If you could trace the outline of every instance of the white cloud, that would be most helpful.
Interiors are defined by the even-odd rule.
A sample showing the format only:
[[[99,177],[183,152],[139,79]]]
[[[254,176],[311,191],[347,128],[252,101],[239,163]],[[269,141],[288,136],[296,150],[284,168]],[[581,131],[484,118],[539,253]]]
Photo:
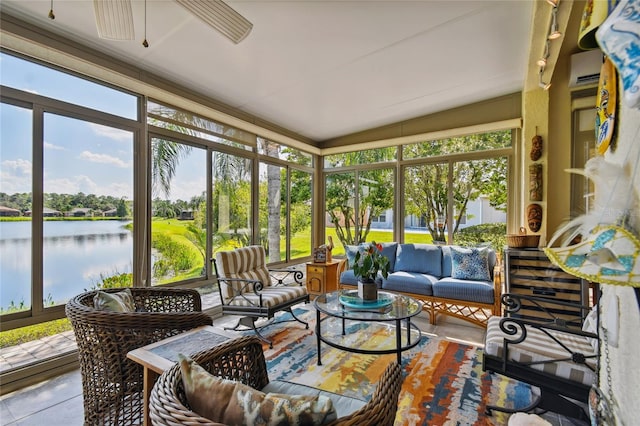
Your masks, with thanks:
[[[48,142],[44,142],[44,147],[45,149],[54,150],[65,150],[65,148],[61,146],[53,144]]]
[[[90,123],[90,128],[97,134],[117,141],[126,142],[133,142],[133,132],[123,130],[94,123]]]
[[[129,167],[129,164],[118,158],[105,154],[100,154],[94,153],[87,151],[83,151],[80,155],[81,159],[96,163],[107,164],[122,168],[126,168]]]
[[[76,194],[80,192],[87,194],[96,194],[95,190],[97,189],[98,185],[87,176],[81,175],[68,178],[53,179],[51,180],[45,178],[45,192],[63,194]]]
[[[1,163],[3,171],[9,170],[19,175],[26,175],[31,176],[32,172],[32,165],[31,161],[23,159],[18,159],[14,160],[6,160]]]
[[[81,192],[85,194],[94,194],[98,196],[112,196],[118,198],[124,197],[127,199],[133,199],[133,188],[132,183],[124,183],[112,182],[107,185],[102,185],[97,183],[89,177],[85,175],[78,175],[73,177],[50,180],[45,178],[45,192],[55,193],[74,194]]]

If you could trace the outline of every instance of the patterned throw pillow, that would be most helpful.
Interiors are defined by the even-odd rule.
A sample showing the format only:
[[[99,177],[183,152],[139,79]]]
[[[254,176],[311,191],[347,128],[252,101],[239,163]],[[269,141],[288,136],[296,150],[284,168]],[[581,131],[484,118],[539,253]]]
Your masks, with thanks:
[[[485,248],[467,248],[450,246],[452,266],[452,278],[466,280],[487,281],[491,281],[488,263],[489,251]]]
[[[277,425],[281,426],[292,425],[320,425],[328,423],[336,419],[337,415],[331,400],[325,396],[287,395],[261,392],[239,382],[221,378],[212,375],[188,357],[178,354],[186,398],[195,413],[212,421],[230,425]]]
[[[109,293],[102,291],[98,291],[94,297],[94,308],[100,311],[123,312],[133,312],[136,310],[134,300],[131,292],[128,288],[124,290],[116,293]]]

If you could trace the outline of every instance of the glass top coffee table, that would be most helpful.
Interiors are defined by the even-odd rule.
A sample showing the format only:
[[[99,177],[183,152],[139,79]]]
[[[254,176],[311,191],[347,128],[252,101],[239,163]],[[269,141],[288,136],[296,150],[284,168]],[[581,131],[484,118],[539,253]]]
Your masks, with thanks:
[[[318,359],[318,365],[321,365],[321,343],[323,342],[332,347],[354,353],[371,354],[384,354],[397,353],[397,363],[401,365],[401,353],[416,346],[420,342],[421,332],[417,326],[411,322],[411,318],[419,314],[423,308],[420,302],[410,297],[390,292],[378,291],[378,300],[370,302],[358,298],[356,290],[340,290],[320,295],[313,301],[316,309],[316,328]],[[371,323],[389,323],[389,332],[395,331],[395,343],[393,347],[377,348],[374,341],[368,345],[353,345],[353,339],[347,338],[347,328],[352,333],[368,333]],[[337,332],[331,333],[327,329],[337,327]],[[325,327],[323,335],[323,322]]]

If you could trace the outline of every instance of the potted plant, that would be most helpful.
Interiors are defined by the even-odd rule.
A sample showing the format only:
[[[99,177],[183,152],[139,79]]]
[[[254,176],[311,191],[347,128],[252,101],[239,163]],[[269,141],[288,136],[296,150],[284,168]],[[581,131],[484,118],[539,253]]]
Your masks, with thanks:
[[[353,270],[355,275],[358,279],[358,296],[364,300],[377,300],[377,286],[375,281],[378,276],[378,271],[384,278],[388,278],[390,263],[388,258],[382,254],[382,245],[373,241],[357,252],[355,256]]]

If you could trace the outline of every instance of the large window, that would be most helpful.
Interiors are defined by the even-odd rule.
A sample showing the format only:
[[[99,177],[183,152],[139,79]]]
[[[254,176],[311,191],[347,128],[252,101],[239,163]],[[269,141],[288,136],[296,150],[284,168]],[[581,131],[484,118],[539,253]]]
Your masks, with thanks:
[[[373,240],[377,242],[394,241],[394,226],[372,228],[375,219],[384,214],[387,217],[393,217],[395,202],[395,174],[393,168],[377,168],[372,170],[359,170],[327,174],[325,181],[325,194],[326,204],[325,208],[327,219],[325,230],[326,235],[336,238],[335,243],[339,246],[335,249],[334,254],[343,254],[345,245],[354,245]]]
[[[2,64],[1,144],[0,205],[0,305],[3,330],[64,317],[64,304],[73,296],[90,288],[133,286],[134,240],[132,222],[134,211],[134,146],[141,125],[137,121],[139,97],[4,53],[0,54]]]
[[[176,282],[205,275],[205,266],[207,262],[206,243],[206,184],[207,153],[205,149],[191,146],[165,138],[151,137],[152,167],[152,197],[151,245],[152,249],[151,262],[152,284],[156,285]]]
[[[32,294],[31,284],[32,268],[31,255],[32,233],[31,222],[25,216],[31,208],[33,178],[32,133],[33,114],[31,109],[3,103],[0,106],[0,168],[0,214],[3,220],[0,221],[0,312],[5,313],[28,310],[33,306],[31,300]]]
[[[476,243],[480,234],[490,233],[503,236],[506,231],[506,212],[508,188],[507,172],[512,143],[511,131],[492,132],[409,144],[401,147],[402,159],[396,160],[396,147],[372,149],[328,156],[324,158],[325,174],[325,235],[336,236],[341,244],[334,253],[342,254],[342,246],[374,240],[378,242],[400,240],[404,242],[453,244],[457,241],[463,244]],[[400,207],[403,213],[397,220],[395,213]],[[396,200],[395,193],[402,194],[401,200]],[[395,172],[396,165],[401,172],[398,177]],[[499,240],[489,242],[499,246]],[[393,168],[383,165],[393,163]]]

